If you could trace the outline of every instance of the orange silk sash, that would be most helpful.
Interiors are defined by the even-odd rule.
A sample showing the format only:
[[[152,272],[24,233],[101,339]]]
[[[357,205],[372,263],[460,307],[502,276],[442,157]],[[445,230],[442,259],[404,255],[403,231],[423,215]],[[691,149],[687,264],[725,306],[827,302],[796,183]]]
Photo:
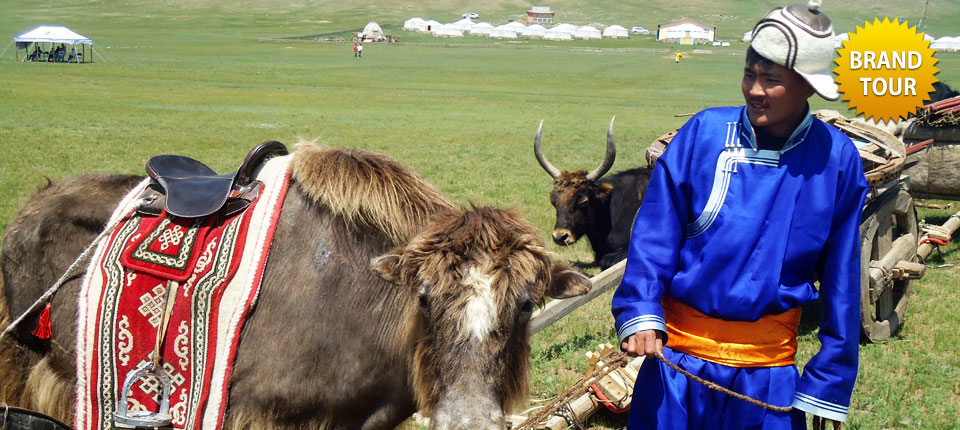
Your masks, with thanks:
[[[680,352],[713,362],[733,367],[769,367],[794,365],[797,348],[797,334],[801,313],[801,308],[793,308],[781,314],[765,316],[754,322],[740,321],[728,321],[708,316],[666,295],[662,301],[668,336],[668,346]]]

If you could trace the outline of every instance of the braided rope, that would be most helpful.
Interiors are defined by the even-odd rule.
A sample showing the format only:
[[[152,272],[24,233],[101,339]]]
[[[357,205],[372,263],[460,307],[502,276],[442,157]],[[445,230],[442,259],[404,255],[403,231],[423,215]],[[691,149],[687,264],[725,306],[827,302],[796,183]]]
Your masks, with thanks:
[[[574,384],[547,406],[541,409],[535,414],[527,419],[512,430],[531,430],[550,416],[559,415],[569,422],[566,412],[569,411],[569,402],[584,393],[586,389],[607,375],[618,370],[628,363],[626,353],[615,351],[604,356],[600,360],[606,363],[603,369],[599,368],[586,377]],[[778,412],[788,412],[793,410],[793,406],[776,406],[757,400],[696,376],[666,359],[661,353],[656,353],[657,359],[688,378],[709,388],[766,409]]]
[[[723,393],[769,410],[780,412],[788,412],[792,410],[793,406],[788,406],[784,407],[772,405],[733,391],[719,385],[713,382],[705,380],[696,376],[666,359],[660,352],[655,355],[659,360],[671,368],[682,374],[688,378],[693,380],[709,388]]]
[[[571,407],[569,403],[566,403],[554,414],[564,419],[568,426],[573,426],[577,430],[584,430],[584,426],[580,421],[575,411]]]
[[[541,409],[535,414],[528,418],[512,430],[530,430],[534,429],[547,418],[554,415],[563,408],[569,408],[569,402],[586,392],[587,388],[595,383],[608,374],[622,367],[628,363],[627,355],[623,352],[615,351],[603,356],[600,360],[606,365],[596,368],[590,375],[581,379],[570,387],[562,394],[556,397],[554,401],[549,405]]]
[[[73,273],[90,255],[101,241],[112,232],[114,227],[119,223],[122,218],[118,218],[104,229],[83,251],[56,282],[15,320],[6,327],[0,335],[0,341],[11,332],[30,314],[39,309],[40,305],[46,303],[59,289]]]

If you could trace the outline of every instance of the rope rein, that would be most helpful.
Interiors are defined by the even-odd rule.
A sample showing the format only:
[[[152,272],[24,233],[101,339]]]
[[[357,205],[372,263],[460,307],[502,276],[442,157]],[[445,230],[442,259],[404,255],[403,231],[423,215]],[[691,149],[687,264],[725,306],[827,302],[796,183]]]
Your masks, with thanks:
[[[564,419],[568,426],[573,426],[577,430],[584,430],[584,426],[580,421],[575,412],[571,407],[569,403],[565,403],[556,413]]]
[[[104,230],[90,243],[57,281],[24,312],[15,320],[6,327],[0,335],[0,341],[14,330],[26,317],[37,310],[41,305],[46,303],[59,289],[80,265],[96,248],[103,239],[110,234],[122,218],[118,219],[106,226]]]
[[[615,351],[601,358],[605,365],[596,369],[589,375],[581,379],[570,387],[562,394],[556,397],[554,401],[547,406],[541,409],[535,414],[529,417],[519,425],[512,430],[533,430],[540,423],[550,416],[559,415],[569,422],[569,420],[561,410],[565,408],[569,411],[569,402],[586,392],[587,388],[595,383],[608,374],[620,368],[628,363],[628,358],[626,354],[620,351]],[[569,412],[573,415],[575,420],[575,414],[571,411]]]
[[[577,427],[579,421],[569,404],[571,400],[579,396],[603,377],[620,369],[629,362],[626,352],[616,351],[603,356],[601,360],[605,365],[601,368],[594,370],[591,374],[574,384],[547,406],[542,408],[535,414],[529,417],[512,430],[533,430],[548,417],[556,415],[562,417],[568,424]],[[787,412],[794,410],[792,406],[778,406],[769,404],[731,390],[712,382],[699,377],[682,368],[666,359],[661,353],[657,353],[656,358],[671,368],[692,380],[709,388],[766,409],[778,412]]]
[[[671,368],[689,378],[709,388],[758,406],[762,407],[769,410],[780,412],[788,412],[792,410],[792,406],[785,407],[772,405],[752,398],[748,396],[741,394],[721,386],[713,382],[705,380],[683,369],[666,359],[660,352],[655,355],[659,360]]]

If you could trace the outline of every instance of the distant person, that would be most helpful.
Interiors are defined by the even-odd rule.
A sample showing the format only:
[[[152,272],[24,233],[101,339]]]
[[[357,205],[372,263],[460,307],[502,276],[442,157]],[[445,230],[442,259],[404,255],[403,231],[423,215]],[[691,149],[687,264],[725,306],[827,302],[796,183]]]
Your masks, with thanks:
[[[75,47],[76,46],[72,47],[71,51],[67,60],[67,62],[71,62],[75,60],[77,57],[77,53]]]
[[[679,63],[680,58],[683,56],[680,50],[677,50],[675,56],[675,63]]]
[[[63,62],[65,53],[65,47],[62,43],[59,47],[57,47],[55,52],[56,54],[56,62]]]
[[[357,46],[357,55],[358,57],[362,57],[363,46],[362,43]]]
[[[359,57],[359,48],[357,43],[355,43],[353,47],[353,51],[354,55],[355,58]]]

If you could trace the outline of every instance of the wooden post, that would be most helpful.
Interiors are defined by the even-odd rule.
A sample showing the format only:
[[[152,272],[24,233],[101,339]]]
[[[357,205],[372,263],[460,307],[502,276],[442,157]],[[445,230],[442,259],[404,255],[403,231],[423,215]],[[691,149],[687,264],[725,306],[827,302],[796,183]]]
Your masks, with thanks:
[[[623,276],[626,260],[623,260],[592,278],[591,279],[593,286],[590,292],[581,296],[565,299],[553,300],[533,315],[530,322],[530,333],[535,334],[599,295],[618,285]]]
[[[913,256],[915,244],[917,241],[913,234],[907,234],[894,241],[890,250],[880,260],[872,262],[869,269],[870,285],[872,289],[882,290],[883,286],[886,281],[886,274],[891,273],[896,265],[902,260],[910,260]]]
[[[896,264],[892,270],[893,279],[903,280],[901,279],[921,279],[925,274],[926,265],[920,263],[905,261],[901,261]]]

